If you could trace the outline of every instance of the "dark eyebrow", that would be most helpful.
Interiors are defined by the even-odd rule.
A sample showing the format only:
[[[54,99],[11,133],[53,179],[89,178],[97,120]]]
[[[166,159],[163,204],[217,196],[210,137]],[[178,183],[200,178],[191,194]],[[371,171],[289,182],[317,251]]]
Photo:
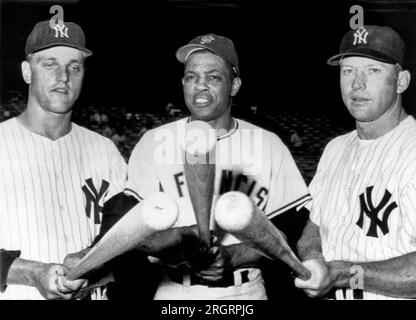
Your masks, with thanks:
[[[69,64],[74,63],[78,63],[83,64],[84,60],[83,62],[83,59],[73,59],[69,61]]]
[[[385,65],[376,63],[374,63],[366,65],[366,67],[374,67],[374,66],[378,67],[382,67],[383,69],[387,69],[387,67]]]
[[[367,68],[370,67],[382,67],[383,69],[387,69],[387,66],[382,64],[376,63],[370,63],[363,66]],[[345,64],[340,66],[341,68],[344,67],[356,68],[357,67],[347,64]]]
[[[56,61],[56,58],[54,57],[52,57],[44,55],[39,55],[37,60],[39,61],[44,60],[49,60]]]
[[[216,72],[223,74],[224,72],[218,69],[213,69],[208,71],[205,73],[210,74]],[[185,74],[187,73],[191,73],[196,74],[197,72],[191,70],[187,70],[186,72],[185,70]]]
[[[41,61],[49,60],[55,62],[58,60],[54,57],[52,57],[44,55],[40,55],[38,58],[38,62]],[[71,59],[68,64],[76,63],[83,64],[84,60],[82,59]]]
[[[217,72],[223,74],[224,72],[220,70],[216,69],[214,69],[209,71],[208,72],[208,73],[212,73]]]

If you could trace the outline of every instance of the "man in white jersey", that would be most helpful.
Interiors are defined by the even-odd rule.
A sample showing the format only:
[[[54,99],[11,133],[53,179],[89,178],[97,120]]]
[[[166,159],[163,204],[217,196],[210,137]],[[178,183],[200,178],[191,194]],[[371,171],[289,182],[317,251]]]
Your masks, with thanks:
[[[182,81],[185,101],[192,116],[165,125],[147,132],[135,147],[129,160],[128,179],[126,192],[134,195],[140,200],[157,191],[162,190],[177,200],[180,210],[179,218],[174,228],[164,233],[154,242],[150,242],[141,248],[152,257],[152,261],[163,266],[165,276],[159,285],[155,299],[267,299],[261,272],[257,265],[261,256],[254,250],[242,244],[229,234],[222,231],[214,224],[211,213],[211,229],[216,237],[205,257],[196,247],[199,242],[195,216],[184,174],[183,160],[176,146],[183,137],[181,133],[187,122],[195,120],[207,121],[217,132],[217,149],[214,201],[220,195],[231,190],[239,190],[250,196],[258,207],[271,219],[292,208],[299,207],[309,199],[308,191],[302,178],[288,149],[276,135],[247,122],[231,116],[231,100],[239,91],[241,83],[237,54],[233,43],[230,39],[214,34],[207,34],[195,38],[186,45],[178,49],[176,56],[179,61],[185,64],[184,76]]]
[[[400,36],[391,28],[378,26],[364,26],[356,30],[350,30],[342,40],[339,53],[328,60],[328,65],[340,65],[340,84],[343,101],[356,123],[356,130],[334,139],[326,146],[309,189],[313,199],[308,205],[311,212],[309,221],[298,244],[298,251],[306,266],[312,271],[313,275],[309,281],[295,280],[295,285],[303,289],[311,296],[326,296],[337,299],[387,299],[416,297],[416,123],[414,118],[406,113],[402,104],[402,95],[409,85],[410,73],[403,69],[405,46]]]
[[[110,140],[71,122],[72,108],[80,93],[84,74],[85,59],[93,53],[85,47],[85,35],[76,23],[66,22],[62,25],[51,26],[47,20],[36,24],[26,41],[26,60],[22,62],[21,67],[24,81],[29,85],[27,108],[18,116],[0,124],[0,299],[69,299],[86,282],[82,280],[68,281],[63,277],[66,271],[62,264],[69,253],[80,251],[89,246],[99,231],[104,203],[124,189],[126,178],[126,164],[115,146]],[[100,298],[103,294],[97,289],[91,298]]]

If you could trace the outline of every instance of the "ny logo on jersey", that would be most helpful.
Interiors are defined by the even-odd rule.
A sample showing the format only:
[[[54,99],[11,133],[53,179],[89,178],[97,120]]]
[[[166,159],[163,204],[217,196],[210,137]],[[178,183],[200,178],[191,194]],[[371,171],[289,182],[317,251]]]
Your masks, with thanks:
[[[370,225],[366,236],[377,237],[377,226],[382,232],[385,236],[389,231],[388,224],[388,220],[391,213],[397,206],[395,201],[388,203],[391,198],[391,194],[386,188],[384,195],[382,199],[376,207],[374,207],[372,199],[372,191],[374,186],[367,187],[365,194],[364,192],[359,196],[360,202],[360,216],[356,224],[363,230],[364,214],[370,219]],[[378,214],[384,209],[382,216],[380,221]]]
[[[68,27],[67,27],[63,24],[56,24],[54,28],[55,32],[55,37],[58,38],[58,37],[65,38],[63,37],[69,38],[68,33]]]
[[[365,44],[367,43],[366,39],[368,35],[368,31],[364,28],[359,28],[354,34],[354,40],[353,45],[360,44],[362,43]]]
[[[85,181],[87,183],[82,188],[86,198],[86,213],[88,218],[91,218],[91,207],[94,206],[94,224],[101,224],[100,213],[102,213],[103,208],[100,204],[108,191],[109,187],[109,182],[102,180],[100,191],[99,190],[98,194],[91,177]]]

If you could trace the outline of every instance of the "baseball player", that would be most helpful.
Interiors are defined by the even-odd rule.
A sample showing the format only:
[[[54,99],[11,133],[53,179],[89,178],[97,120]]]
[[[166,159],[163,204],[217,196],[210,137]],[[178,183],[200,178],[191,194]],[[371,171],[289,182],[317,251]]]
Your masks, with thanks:
[[[414,118],[406,113],[402,104],[402,95],[409,86],[410,74],[404,67],[405,46],[400,36],[391,27],[377,26],[364,26],[356,30],[350,30],[344,37],[340,46],[340,53],[330,58],[327,64],[340,66],[340,84],[343,101],[356,124],[356,130],[333,139],[326,147],[319,163],[317,172],[309,187],[313,200],[307,205],[311,212],[309,221],[298,244],[298,251],[306,266],[313,272],[309,281],[295,280],[296,287],[302,288],[311,296],[317,297],[326,295],[330,298],[341,299],[387,299],[416,297],[416,241],[416,123]]]
[[[0,124],[0,299],[69,299],[86,282],[82,280],[68,281],[63,277],[66,271],[62,263],[69,253],[79,251],[89,246],[99,231],[102,217],[102,209],[105,202],[123,190],[125,186],[127,166],[117,149],[111,141],[70,121],[73,106],[81,91],[85,59],[93,53],[85,47],[85,35],[77,24],[69,22],[51,28],[48,20],[36,24],[27,39],[25,48],[26,60],[21,63],[23,79],[29,86],[27,108],[18,116]],[[95,300],[105,295],[97,289],[92,295]]]
[[[186,184],[182,153],[177,151],[176,146],[183,137],[182,130],[187,123],[194,120],[201,120],[210,124],[216,131],[216,164],[214,200],[220,195],[231,190],[239,190],[250,196],[258,207],[271,219],[291,208],[302,206],[309,198],[308,191],[291,155],[287,148],[276,135],[247,122],[231,116],[231,100],[239,91],[241,82],[238,58],[233,42],[228,38],[214,34],[207,34],[195,38],[175,52],[177,59],[185,65],[184,75],[182,80],[185,102],[191,114],[191,117],[178,120],[147,132],[134,148],[129,162],[127,187],[126,192],[132,194],[139,200],[145,198],[153,192],[162,190],[176,199],[180,209],[179,217],[175,227],[162,235],[157,244],[151,243],[142,249],[154,257],[152,261],[163,266],[165,276],[159,285],[154,299],[267,299],[261,272],[257,266],[260,256],[256,251],[242,244],[229,234],[223,232],[213,223],[211,214],[211,229],[214,235],[212,247],[207,254],[211,260],[206,264],[201,263],[203,256],[195,257],[188,248],[199,241],[194,238],[198,235],[195,216],[188,190],[193,187]],[[176,259],[181,256],[184,260]]]

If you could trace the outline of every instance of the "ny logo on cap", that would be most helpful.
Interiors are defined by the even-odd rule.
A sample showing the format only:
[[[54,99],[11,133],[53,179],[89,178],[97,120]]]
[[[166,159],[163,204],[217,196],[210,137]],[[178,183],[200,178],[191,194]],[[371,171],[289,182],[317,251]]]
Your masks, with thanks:
[[[215,40],[215,38],[213,36],[209,35],[210,36],[205,36],[201,39],[200,44],[210,43],[211,42]]]
[[[63,37],[69,38],[68,35],[68,27],[65,26],[65,24],[56,24],[54,28],[55,32],[55,37],[58,38],[58,37],[65,38]]]
[[[362,43],[365,44],[367,43],[366,39],[368,35],[368,33],[366,29],[364,28],[359,28],[354,34],[354,40],[353,45],[360,44]]]

